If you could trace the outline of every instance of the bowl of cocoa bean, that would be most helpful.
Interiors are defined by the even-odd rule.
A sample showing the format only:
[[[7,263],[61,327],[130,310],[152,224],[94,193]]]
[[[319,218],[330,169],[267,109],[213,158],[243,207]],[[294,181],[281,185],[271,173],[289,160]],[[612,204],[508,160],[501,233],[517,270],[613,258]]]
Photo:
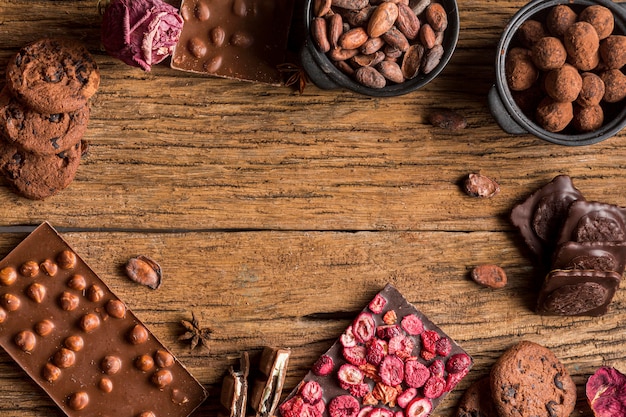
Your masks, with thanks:
[[[456,0],[404,0],[400,1],[382,0],[304,0],[304,41],[301,51],[301,60],[306,73],[316,86],[323,89],[346,89],[365,95],[377,97],[399,96],[417,90],[432,81],[444,68],[452,56],[458,40],[460,23]]]
[[[491,112],[500,127],[508,133],[519,135],[529,133],[554,144],[573,146],[591,145],[613,137],[626,126],[626,3],[617,3],[610,0],[532,0],[517,12],[505,28],[496,53],[496,82],[489,92],[488,99]]]

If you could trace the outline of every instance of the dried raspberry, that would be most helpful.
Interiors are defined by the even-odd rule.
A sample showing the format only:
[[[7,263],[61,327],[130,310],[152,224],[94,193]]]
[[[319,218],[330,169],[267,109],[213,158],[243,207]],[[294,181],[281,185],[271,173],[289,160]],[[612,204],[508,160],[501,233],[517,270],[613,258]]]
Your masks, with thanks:
[[[394,354],[401,358],[407,358],[411,356],[414,348],[414,340],[404,335],[400,334],[391,338],[388,344],[388,348],[389,354]]]
[[[313,405],[319,412],[320,414],[320,416],[324,414],[326,410],[326,405],[324,401],[319,401]]]
[[[431,376],[424,385],[423,390],[424,395],[428,398],[432,399],[437,398],[443,394],[445,389],[446,383],[444,379],[440,377],[436,376]]]
[[[338,370],[337,374],[340,384],[344,384],[348,386],[362,383],[364,379],[364,375],[362,371],[354,365],[350,364],[344,364]]]
[[[469,368],[466,368],[466,369],[460,372],[454,373],[448,373],[446,380],[445,392],[453,391],[452,390],[469,372]]]
[[[436,342],[440,339],[440,335],[436,331],[432,330],[428,330],[421,333],[422,349],[432,353],[436,353],[436,349],[435,346]]]
[[[409,314],[403,318],[401,322],[401,326],[408,334],[413,335],[417,335],[421,334],[424,330],[423,324],[421,320],[417,315],[413,314]]]
[[[604,366],[597,369],[592,376],[589,377],[585,385],[585,392],[588,403],[591,407],[596,417],[608,417],[623,416],[626,409],[626,403],[624,396],[626,381],[626,375],[622,374],[620,371],[612,367]]]
[[[387,301],[381,294],[377,294],[370,302],[368,306],[370,310],[371,311],[375,314],[381,314],[387,302]]]
[[[370,313],[363,312],[357,316],[352,325],[353,331],[355,338],[358,343],[364,343],[370,340],[374,336],[376,329],[376,325],[374,319]]]
[[[444,370],[445,366],[443,361],[440,359],[436,359],[438,360],[433,361],[429,367],[430,375],[435,376],[442,378],[444,377]]]
[[[352,326],[348,326],[348,327],[345,331],[340,337],[340,341],[343,347],[353,347],[357,345],[357,343],[353,330]]]
[[[431,375],[430,370],[423,364],[416,360],[408,360],[405,364],[405,376],[404,378],[406,383],[409,387],[416,388],[423,386],[426,381]]]
[[[405,417],[404,412],[400,410],[399,410],[394,413],[394,417]]]
[[[405,417],[427,417],[432,409],[432,404],[428,398],[416,398],[411,401],[405,410]]]
[[[416,397],[417,393],[417,389],[412,387],[405,390],[398,396],[396,400],[398,405],[402,408],[406,408],[412,399]]]
[[[359,412],[357,417],[367,417],[373,408],[372,406],[363,406]]]
[[[395,355],[387,355],[380,364],[379,368],[379,372],[381,379],[383,383],[390,386],[394,386],[398,385],[402,383],[404,379],[404,364],[402,360]]]
[[[375,365],[379,365],[382,360],[388,353],[388,344],[384,340],[376,338],[370,341],[367,346],[366,351],[366,360],[367,362]]]
[[[360,345],[356,345],[358,346],[344,348],[342,352],[343,356],[350,364],[358,366],[363,365],[367,363],[366,358],[366,348]]]
[[[456,373],[461,372],[467,369],[471,366],[471,358],[467,354],[463,353],[459,353],[450,357],[446,364],[446,370],[450,373]]]
[[[420,350],[420,355],[425,361],[429,361],[435,358],[436,354],[434,352],[430,352],[426,350],[422,350],[421,352]]]
[[[325,376],[330,374],[334,368],[334,364],[333,360],[330,356],[326,355],[322,355],[315,363],[312,368],[313,373],[318,376]]]
[[[342,395],[332,399],[329,405],[328,410],[331,417],[357,417],[360,410],[360,408],[358,400],[350,395]]]
[[[393,417],[393,412],[390,410],[385,408],[381,408],[377,407],[379,408],[374,408],[368,415],[368,417]]]
[[[348,392],[355,397],[361,398],[365,396],[366,394],[370,392],[370,386],[366,383],[359,383],[361,384],[356,384],[348,386]]]
[[[318,382],[314,381],[306,381],[300,388],[299,393],[306,403],[314,404],[321,400],[323,394],[323,390],[321,386]]]
[[[439,355],[444,357],[450,354],[452,347],[451,340],[447,337],[441,337],[440,339],[436,341],[435,346],[435,352]]]
[[[322,417],[322,411],[320,411],[318,407],[312,405],[304,402],[301,396],[295,396],[280,405],[279,409],[283,417]]]
[[[377,337],[385,340],[389,340],[393,337],[402,334],[401,327],[396,324],[392,325],[382,325],[378,327],[376,331]]]

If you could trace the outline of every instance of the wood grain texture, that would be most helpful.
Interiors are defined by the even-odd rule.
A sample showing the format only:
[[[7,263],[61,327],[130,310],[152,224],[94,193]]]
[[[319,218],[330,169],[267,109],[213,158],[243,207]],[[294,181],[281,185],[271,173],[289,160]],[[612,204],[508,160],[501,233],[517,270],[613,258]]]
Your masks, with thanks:
[[[0,255],[6,254],[27,235],[19,226],[34,226],[47,219],[91,266],[210,391],[210,399],[194,416],[214,416],[222,376],[244,349],[257,354],[266,344],[290,347],[292,351],[286,390],[293,388],[318,356],[327,349],[368,300],[389,281],[472,354],[477,364],[470,374],[433,415],[451,417],[464,387],[485,375],[496,358],[516,340],[530,340],[549,346],[571,371],[579,389],[578,417],[592,417],[584,399],[584,381],[599,365],[612,365],[626,372],[625,294],[619,290],[608,314],[601,318],[548,318],[533,314],[537,275],[519,236],[507,218],[512,207],[558,174],[569,174],[586,198],[626,206],[626,132],[594,146],[570,148],[549,144],[530,135],[510,136],[498,128],[487,107],[487,94],[495,79],[495,50],[505,24],[525,2],[504,0],[458,0],[461,20],[460,40],[450,63],[435,81],[418,91],[396,98],[370,98],[339,90],[323,91],[310,84],[302,95],[293,90],[177,72],[162,63],[147,74],[111,58],[100,48],[97,0],[0,0],[0,73],[20,46],[44,36],[71,36],[86,44],[101,68],[102,84],[92,103],[91,119],[86,136],[91,148],[70,188],[45,201],[34,202],[17,197],[5,185],[0,187]],[[0,351],[0,415],[14,417],[61,416],[52,403],[4,353]],[[122,276],[121,264],[140,253],[159,260],[165,272],[164,285],[155,291],[136,285]],[[193,310],[214,332],[210,350],[190,350],[176,338],[180,333],[179,319],[189,318]],[[507,287],[497,291],[480,288],[468,279],[470,268],[481,263],[498,263],[510,275]],[[467,197],[458,184],[470,172],[480,172],[498,180],[502,192],[488,200]],[[468,119],[468,127],[458,133],[430,126],[427,114],[441,105],[459,111]]]

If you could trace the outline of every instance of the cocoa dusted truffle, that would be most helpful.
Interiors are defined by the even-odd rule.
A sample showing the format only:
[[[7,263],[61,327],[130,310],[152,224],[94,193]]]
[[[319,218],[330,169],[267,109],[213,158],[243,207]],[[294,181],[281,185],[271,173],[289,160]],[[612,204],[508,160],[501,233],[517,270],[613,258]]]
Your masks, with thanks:
[[[566,64],[561,67],[548,72],[545,78],[544,86],[547,93],[551,97],[556,101],[563,102],[572,102],[577,99],[582,87],[582,78],[577,69],[571,65]]]
[[[579,15],[578,20],[590,23],[595,29],[600,39],[605,39],[613,32],[614,26],[614,17],[611,11],[606,7],[599,5],[592,5],[585,8]]]
[[[546,36],[540,39],[535,42],[532,48],[532,59],[537,68],[543,71],[548,71],[562,67],[567,58],[567,52],[562,42],[558,38]]]
[[[542,22],[536,20],[530,19],[523,22],[518,29],[516,35],[519,40],[525,47],[530,48],[538,41],[543,38],[549,36],[547,30]]]
[[[579,21],[570,26],[564,35],[564,44],[568,54],[570,63],[580,70],[585,71],[589,71],[593,69],[598,65],[600,60],[599,53],[599,39],[598,34],[595,29],[590,23]]]
[[[574,106],[574,116],[572,121],[573,125],[578,131],[585,132],[593,131],[601,127],[604,121],[604,115],[602,107],[599,105],[594,105],[583,107],[576,104]]]
[[[611,35],[601,41],[600,46],[600,54],[607,69],[619,69],[626,65],[626,36],[622,35]]]
[[[586,72],[581,74],[582,83],[582,87],[576,101],[576,103],[583,107],[595,105],[599,104],[603,97],[605,92],[604,82],[602,80],[599,76],[591,72]]]
[[[603,72],[600,76],[605,86],[605,93],[603,99],[609,103],[615,103],[623,100],[626,96],[626,76],[619,70],[613,69]]]
[[[546,130],[552,132],[559,132],[566,128],[573,118],[573,106],[571,102],[558,102],[549,97],[545,97],[539,104],[536,113],[537,122]]]
[[[536,80],[538,76],[538,71],[532,61],[530,51],[524,48],[515,47],[511,49],[507,55],[505,63],[505,71],[508,84],[511,89],[517,91],[524,90],[530,87]]]
[[[549,32],[555,36],[559,37],[563,36],[569,27],[577,21],[577,15],[568,5],[560,4],[562,5],[557,5],[550,10],[546,19],[546,25]]]

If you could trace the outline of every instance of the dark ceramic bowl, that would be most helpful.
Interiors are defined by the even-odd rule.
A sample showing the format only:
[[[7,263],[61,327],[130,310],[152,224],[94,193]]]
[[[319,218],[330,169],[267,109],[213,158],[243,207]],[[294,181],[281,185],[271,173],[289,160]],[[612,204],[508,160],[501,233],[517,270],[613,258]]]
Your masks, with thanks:
[[[587,145],[597,143],[613,136],[626,126],[626,107],[623,101],[609,105],[603,104],[605,118],[604,125],[596,131],[580,133],[568,128],[561,132],[555,133],[545,130],[524,114],[513,99],[505,77],[505,60],[508,50],[516,45],[515,35],[522,23],[529,19],[544,21],[549,9],[559,4],[568,4],[577,14],[586,7],[592,5],[602,5],[611,10],[615,19],[615,26],[613,34],[626,35],[626,3],[616,3],[610,0],[533,0],[518,11],[513,17],[505,29],[499,43],[496,56],[496,82],[489,92],[488,98],[490,110],[497,122],[504,131],[511,134],[532,134],[547,141],[557,144],[571,146]]]
[[[310,23],[314,17],[312,9],[315,0],[305,0],[303,12],[304,43],[301,49],[301,58],[303,67],[314,84],[320,88],[330,90],[344,88],[362,94],[375,97],[386,97],[403,95],[416,90],[422,87],[434,79],[444,68],[450,59],[455,49],[458,40],[460,25],[458,9],[456,0],[438,0],[447,12],[448,23],[443,42],[444,53],[437,67],[427,75],[420,74],[414,78],[399,84],[390,84],[382,88],[372,88],[361,85],[334,66],[330,59],[317,49],[311,37]]]

